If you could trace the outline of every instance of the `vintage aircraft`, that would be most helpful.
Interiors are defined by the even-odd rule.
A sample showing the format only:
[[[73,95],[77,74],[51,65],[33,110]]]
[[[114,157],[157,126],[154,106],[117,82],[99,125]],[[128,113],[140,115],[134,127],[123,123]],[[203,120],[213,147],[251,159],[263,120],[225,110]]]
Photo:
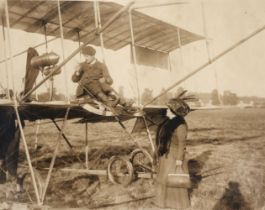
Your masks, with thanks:
[[[111,108],[105,106],[94,98],[82,103],[78,100],[73,102],[65,101],[53,101],[41,102],[29,100],[29,96],[48,79],[55,76],[62,67],[66,64],[88,44],[102,47],[113,50],[118,50],[131,43],[133,61],[136,66],[136,51],[144,53],[149,59],[145,65],[151,65],[150,57],[155,56],[167,57],[170,52],[180,47],[203,38],[186,30],[171,25],[136,11],[137,7],[133,8],[134,1],[123,7],[117,3],[109,2],[73,1],[5,1],[1,9],[2,27],[4,32],[7,36],[4,41],[10,45],[9,28],[13,28],[23,30],[27,32],[39,33],[48,36],[55,36],[53,40],[57,38],[72,40],[83,44],[57,66],[58,60],[58,56],[49,54],[40,55],[32,48],[16,55],[10,55],[0,62],[11,62],[14,57],[26,52],[28,53],[25,77],[25,84],[24,89],[20,94],[16,93],[12,94],[8,91],[5,96],[0,101],[0,110],[2,119],[10,119],[10,116],[17,120],[19,129],[25,148],[34,188],[38,204],[43,203],[56,157],[59,143],[62,135],[69,145],[70,144],[64,133],[64,125],[60,128],[56,146],[49,170],[45,185],[41,187],[31,163],[31,160],[23,130],[24,125],[23,121],[28,120],[32,121],[46,119],[54,120],[60,118],[65,120],[76,118],[82,118],[86,123],[107,122],[118,122],[129,136],[140,148],[132,153],[133,157],[142,151],[152,162],[152,157],[135,141],[122,122],[129,119],[138,118],[135,130],[144,126],[147,131],[151,146],[154,152],[154,146],[150,132],[148,128],[149,124],[158,124],[157,119],[162,119],[166,117],[167,107],[145,107],[132,112],[128,112],[121,107]],[[45,76],[43,80],[37,84],[35,84],[38,74],[40,70],[46,70]],[[107,171],[89,170],[87,167],[86,173],[107,175]],[[116,183],[115,178],[112,173],[109,173],[110,180]],[[109,165],[109,172],[112,164],[117,158],[114,157]],[[133,168],[127,160],[128,169]],[[1,125],[8,125],[4,120]],[[131,181],[126,175],[127,183]],[[130,178],[133,171],[129,170]],[[178,4],[178,2],[171,3],[168,4]],[[48,44],[47,38],[44,44]],[[138,56],[139,63],[141,57]],[[13,173],[16,171],[13,167]],[[6,117],[5,113],[9,113]]]
[[[113,108],[107,107],[93,97],[84,103],[77,101],[73,102],[67,101],[53,101],[41,102],[28,100],[31,94],[48,80],[56,75],[60,70],[66,64],[88,44],[102,47],[113,50],[118,50],[127,45],[131,45],[132,60],[137,72],[137,64],[151,65],[157,61],[151,56],[168,58],[169,53],[186,44],[203,39],[203,37],[143,14],[136,10],[149,5],[142,5],[138,6],[131,2],[125,6],[112,2],[68,1],[31,1],[19,0],[9,1],[5,0],[1,7],[1,24],[4,30],[6,46],[10,47],[11,43],[9,32],[10,27],[28,32],[37,33],[55,37],[51,40],[46,40],[45,44],[58,38],[71,40],[81,43],[79,47],[60,63],[54,62],[47,72],[43,80],[35,84],[36,77],[38,76],[39,68],[33,70],[32,60],[36,54],[28,57],[24,90],[21,95],[7,91],[4,97],[0,98],[1,130],[4,134],[5,125],[14,129],[13,135],[5,138],[14,138],[21,135],[25,149],[38,205],[43,203],[58,151],[60,139],[63,138],[69,143],[64,134],[64,127],[66,119],[81,118],[87,123],[106,122],[118,122],[140,149],[132,153],[132,157],[140,151],[152,158],[133,138],[124,125],[123,121],[137,117],[135,130],[145,128],[147,132],[151,147],[154,153],[155,147],[149,129],[150,125],[159,125],[166,116],[167,107],[141,106],[132,112],[128,112],[121,107]],[[54,122],[58,117],[64,120],[62,127],[58,128],[59,134],[44,187],[39,183],[32,165],[30,156],[23,130],[25,120],[33,121],[37,120],[50,119]],[[168,91],[204,68],[262,30],[262,28],[217,56],[171,86],[165,91]],[[10,55],[0,62],[12,62],[13,58],[29,51],[27,50],[13,56],[9,48]],[[4,119],[12,119],[17,121],[20,134],[16,133],[15,125],[11,121],[8,126]],[[86,168],[86,173],[107,175],[107,171],[90,170]],[[117,182],[110,171],[111,165],[117,159],[113,158],[108,167],[110,181]],[[51,57],[43,57],[39,56],[39,63],[50,61]],[[129,177],[132,177],[131,164],[125,161],[127,165]],[[151,6],[159,6],[175,4],[179,4],[179,2],[165,3]],[[141,60],[137,53],[141,53],[150,59]],[[132,180],[124,175],[119,175],[125,177],[128,183]],[[161,96],[160,94],[154,100]]]

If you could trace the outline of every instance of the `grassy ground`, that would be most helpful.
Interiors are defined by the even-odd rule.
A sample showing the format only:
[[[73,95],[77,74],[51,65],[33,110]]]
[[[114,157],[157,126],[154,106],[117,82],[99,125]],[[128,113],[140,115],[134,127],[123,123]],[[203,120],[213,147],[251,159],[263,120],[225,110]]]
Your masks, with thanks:
[[[228,109],[224,110],[195,111],[186,118],[189,128],[187,154],[189,161],[189,168],[192,180],[192,188],[190,192],[192,209],[197,210],[246,210],[250,209],[259,210],[264,210],[265,200],[265,109]],[[100,178],[83,174],[76,174],[55,170],[52,177],[45,203],[50,206],[63,209],[71,207],[79,208],[118,209],[159,209],[152,204],[154,192],[154,182],[150,180],[138,180],[126,188],[121,186],[111,184],[104,177]],[[102,169],[106,168],[107,162],[112,155],[128,155],[135,147],[133,143],[117,124],[107,123],[103,124],[92,124],[88,126],[89,140],[89,155],[92,168]],[[28,123],[26,134],[33,159],[38,168],[48,168],[57,136],[55,127],[48,124],[44,124],[40,126],[38,138],[39,143],[38,152],[34,154],[35,128],[32,123]],[[84,160],[84,146],[85,138],[84,133],[85,125],[69,123],[66,128],[66,134],[71,141],[77,154]],[[56,169],[65,167],[78,168],[84,167],[77,160],[74,153],[62,142],[59,149],[59,157],[56,162]],[[148,141],[145,134],[135,136],[144,147],[148,147]],[[26,165],[25,156],[22,152],[20,159],[21,163],[19,171],[24,171]],[[19,202],[29,202],[28,196],[21,196]],[[9,199],[0,194],[2,202]],[[48,172],[44,170],[40,170],[42,177]],[[127,122],[128,127],[132,128],[133,122]]]

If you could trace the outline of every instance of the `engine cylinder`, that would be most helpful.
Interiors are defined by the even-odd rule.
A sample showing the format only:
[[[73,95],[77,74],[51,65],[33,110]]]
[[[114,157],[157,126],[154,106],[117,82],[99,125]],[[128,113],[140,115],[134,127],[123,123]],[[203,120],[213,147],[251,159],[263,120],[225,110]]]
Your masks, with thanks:
[[[59,59],[59,55],[55,54],[57,53],[51,52],[50,53],[46,53],[42,55],[33,57],[31,60],[31,66],[35,68],[43,68],[47,66],[56,65],[58,63]]]

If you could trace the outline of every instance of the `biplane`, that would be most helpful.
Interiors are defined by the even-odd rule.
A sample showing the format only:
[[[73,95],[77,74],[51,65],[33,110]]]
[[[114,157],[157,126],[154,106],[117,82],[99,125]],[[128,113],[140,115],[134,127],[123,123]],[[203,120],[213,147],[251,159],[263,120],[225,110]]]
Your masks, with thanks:
[[[136,143],[140,150],[134,151],[132,157],[141,151],[152,160],[151,155],[138,144],[123,124],[125,120],[136,118],[135,130],[140,129],[146,129],[153,153],[155,148],[149,129],[150,125],[159,125],[166,118],[168,107],[154,106],[147,104],[141,106],[139,100],[134,112],[128,112],[121,107],[110,108],[93,98],[84,103],[77,100],[73,102],[68,99],[64,101],[51,101],[41,102],[28,100],[31,94],[51,78],[61,76],[59,71],[64,71],[63,67],[88,44],[112,50],[117,51],[130,44],[132,61],[137,77],[137,64],[148,65],[156,64],[162,66],[168,66],[168,55],[182,46],[205,38],[204,37],[154,18],[138,11],[139,9],[147,7],[179,4],[179,2],[172,2],[150,5],[138,5],[133,2],[123,6],[113,2],[83,1],[46,1],[38,0],[34,1],[16,0],[9,1],[5,0],[1,2],[1,24],[5,38],[5,46],[10,49],[4,49],[9,53],[0,63],[10,63],[9,75],[12,70],[12,63],[14,58],[28,52],[27,50],[17,54],[12,54],[11,46],[12,42],[9,35],[10,28],[22,30],[27,32],[43,34],[47,41],[39,45],[44,45],[57,39],[74,41],[80,44],[78,48],[58,63],[52,63],[52,67],[48,66],[45,76],[40,82],[35,83],[39,72],[45,70],[38,67],[34,69],[31,61],[35,56],[28,57],[26,69],[24,90],[16,91],[14,87],[7,87],[7,91],[0,98],[1,131],[2,133],[7,125],[14,130],[13,136],[5,137],[15,139],[15,136],[21,137],[25,150],[36,198],[38,204],[43,204],[58,151],[59,141],[63,138],[69,143],[64,134],[65,123],[68,119],[81,118],[84,123],[115,122],[119,123],[131,139]],[[59,133],[45,184],[41,186],[36,178],[36,174],[33,168],[25,136],[23,132],[26,120],[33,121],[47,119],[53,121],[58,118],[64,120],[61,129],[57,126]],[[169,87],[166,91],[171,89],[212,63],[242,43],[241,41],[224,52],[218,55]],[[90,170],[87,167],[86,172],[92,174],[108,175],[112,182],[117,183],[112,173],[106,171]],[[132,179],[133,173],[130,169],[134,166],[126,161],[129,177],[124,175],[127,185]],[[265,28],[261,28],[242,41],[245,41]],[[111,165],[118,158],[113,157],[107,171],[110,171]],[[160,63],[156,63],[159,57],[164,58]],[[153,170],[151,169],[149,175],[141,174],[152,177]],[[47,40],[46,36],[53,36],[51,40]],[[17,121],[17,129],[13,123]],[[11,120],[9,124],[4,119]],[[161,96],[159,94],[154,100]],[[33,46],[33,49],[39,46]],[[50,59],[46,57],[46,61]]]

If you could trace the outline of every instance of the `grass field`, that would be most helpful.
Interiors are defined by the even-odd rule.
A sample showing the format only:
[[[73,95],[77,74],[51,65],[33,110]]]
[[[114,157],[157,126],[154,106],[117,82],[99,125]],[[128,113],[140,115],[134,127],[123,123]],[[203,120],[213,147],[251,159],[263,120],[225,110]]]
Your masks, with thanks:
[[[265,210],[265,109],[235,109],[231,108],[223,110],[199,111],[192,112],[186,118],[189,127],[187,153],[189,161],[189,168],[192,180],[192,189],[190,189],[191,202],[193,210]],[[59,150],[59,156],[56,162],[56,168],[53,174],[45,203],[54,208],[86,208],[109,209],[159,209],[152,204],[155,182],[151,180],[137,180],[126,188],[109,183],[106,178],[66,172],[62,172],[57,169],[66,167],[77,168],[83,168],[69,148],[62,140]],[[128,155],[135,147],[133,143],[116,123],[100,123],[88,125],[89,141],[89,160],[92,168],[102,169],[106,168],[107,162],[112,155]],[[34,164],[41,168],[48,168],[57,135],[56,128],[49,124],[40,125],[38,137],[38,152],[34,152],[35,128],[31,122],[25,130]],[[84,160],[84,145],[85,139],[84,132],[85,128],[83,124],[78,124],[70,122],[66,128],[66,134],[71,141],[77,154]],[[144,147],[148,147],[148,141],[145,133],[134,135]],[[22,152],[20,158],[20,171],[25,170],[26,163],[25,156]],[[21,196],[19,202],[29,202],[28,196]],[[48,172],[40,169],[42,177]],[[132,127],[133,122],[127,122],[128,127]],[[7,199],[0,195],[2,200]]]

